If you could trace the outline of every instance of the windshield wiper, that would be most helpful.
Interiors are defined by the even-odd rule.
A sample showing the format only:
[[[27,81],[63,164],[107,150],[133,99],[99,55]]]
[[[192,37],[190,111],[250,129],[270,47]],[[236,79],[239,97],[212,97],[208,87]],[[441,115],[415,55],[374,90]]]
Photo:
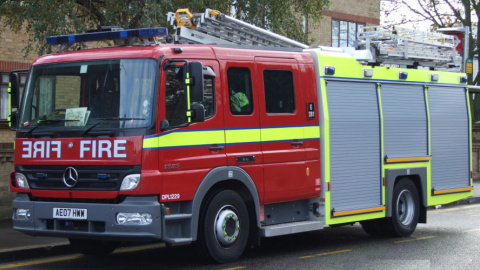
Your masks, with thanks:
[[[30,137],[37,128],[44,125],[48,123],[52,123],[67,122],[79,121],[80,120],[62,119],[48,119],[44,120],[39,120],[37,121],[37,125],[33,127],[29,130],[27,132],[25,135],[25,137]]]
[[[144,118],[126,118],[112,117],[110,118],[100,118],[98,119],[99,121],[88,128],[83,132],[82,137],[83,137],[89,134],[91,130],[98,126],[100,124],[106,121],[113,120],[121,121],[138,120],[147,120]]]

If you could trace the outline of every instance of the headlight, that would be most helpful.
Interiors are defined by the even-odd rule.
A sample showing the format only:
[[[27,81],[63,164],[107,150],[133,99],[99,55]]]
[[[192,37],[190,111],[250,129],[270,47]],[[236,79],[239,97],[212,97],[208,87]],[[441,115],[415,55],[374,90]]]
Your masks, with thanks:
[[[119,225],[148,225],[152,223],[153,219],[151,214],[147,213],[118,213],[116,218]]]
[[[19,173],[15,173],[15,180],[18,187],[22,188],[29,189],[29,185],[27,179],[24,174]]]
[[[140,182],[140,174],[134,174],[130,175],[127,175],[122,181],[121,188],[120,186],[120,191],[123,191],[132,190],[138,187],[138,186]]]
[[[31,216],[30,210],[28,209],[13,209],[13,219],[22,220],[29,220]]]

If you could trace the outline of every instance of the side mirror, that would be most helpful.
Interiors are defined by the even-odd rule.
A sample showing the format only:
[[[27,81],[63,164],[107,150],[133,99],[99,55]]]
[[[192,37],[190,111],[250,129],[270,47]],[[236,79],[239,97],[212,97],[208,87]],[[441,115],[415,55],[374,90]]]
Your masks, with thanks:
[[[167,130],[169,127],[169,121],[165,119],[161,121],[160,124],[160,130],[163,131]]]
[[[198,62],[193,62],[189,63],[189,70],[191,83],[190,84],[190,101],[193,102],[199,102],[203,101],[204,92],[203,85],[203,67],[202,63]]]
[[[193,104],[191,108],[191,121],[194,122],[204,122],[205,118],[205,110],[203,105],[201,104]]]

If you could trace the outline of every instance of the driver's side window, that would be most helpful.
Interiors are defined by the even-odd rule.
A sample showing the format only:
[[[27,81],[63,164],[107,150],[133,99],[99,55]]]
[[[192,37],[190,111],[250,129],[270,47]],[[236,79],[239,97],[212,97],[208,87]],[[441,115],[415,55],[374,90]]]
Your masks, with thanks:
[[[187,118],[186,114],[187,110],[187,103],[185,95],[184,82],[184,75],[183,66],[169,66],[166,70],[166,85],[165,92],[166,94],[165,99],[166,117],[171,127],[178,126],[187,123]]]

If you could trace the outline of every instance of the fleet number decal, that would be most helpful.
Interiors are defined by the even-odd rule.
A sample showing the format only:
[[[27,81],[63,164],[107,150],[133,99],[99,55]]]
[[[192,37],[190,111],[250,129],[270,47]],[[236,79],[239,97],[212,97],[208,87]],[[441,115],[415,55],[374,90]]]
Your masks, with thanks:
[[[161,200],[175,200],[180,199],[180,194],[176,193],[174,194],[163,194],[161,198],[163,199]]]

